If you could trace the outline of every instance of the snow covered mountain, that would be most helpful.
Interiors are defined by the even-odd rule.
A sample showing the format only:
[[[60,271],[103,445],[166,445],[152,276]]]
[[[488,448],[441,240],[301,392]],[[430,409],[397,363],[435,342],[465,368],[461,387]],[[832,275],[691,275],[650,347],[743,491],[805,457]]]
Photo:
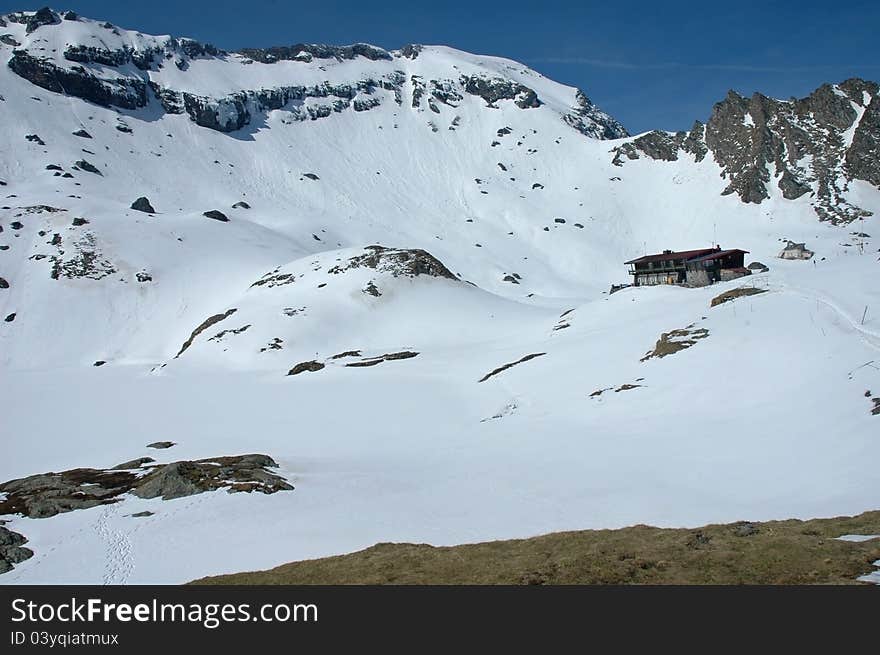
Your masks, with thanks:
[[[10,582],[166,582],[336,553],[392,539],[444,543],[529,535],[550,530],[843,514],[876,508],[879,309],[875,223],[880,206],[880,88],[858,79],[821,87],[804,100],[745,99],[733,92],[688,133],[651,132],[633,137],[577,89],[560,85],[516,62],[434,46],[408,45],[394,52],[361,43],[343,47],[309,44],[227,53],[182,37],[152,36],[47,8],[0,17],[0,391],[1,481],[86,467],[93,474],[40,479],[39,486],[78,498],[75,484],[97,485],[108,492],[77,509],[39,506],[16,485],[0,487],[0,504],[35,554],[1,578]],[[651,251],[708,247],[712,242],[744,249],[770,271],[706,288],[631,288],[609,295],[610,285],[628,280],[624,261]],[[294,489],[275,483],[265,495],[236,493],[237,463],[199,475],[202,485],[183,484],[217,458],[262,452]],[[785,241],[806,242],[813,260],[777,260]],[[713,296],[745,285],[765,292],[709,308]],[[175,480],[144,495],[137,479]],[[143,449],[156,441],[176,442],[172,449]],[[124,461],[133,475],[106,472]],[[249,468],[248,486],[266,478]]]

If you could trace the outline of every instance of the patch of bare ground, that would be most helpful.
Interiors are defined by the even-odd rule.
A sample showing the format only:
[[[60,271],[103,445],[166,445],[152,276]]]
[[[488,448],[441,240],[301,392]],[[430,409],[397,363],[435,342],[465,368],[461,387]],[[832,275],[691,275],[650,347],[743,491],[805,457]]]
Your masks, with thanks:
[[[715,297],[711,300],[710,305],[712,307],[734,300],[738,298],[756,295],[766,292],[766,289],[762,289],[751,287],[743,287],[739,288],[733,289],[724,292]]]
[[[269,570],[217,576],[197,580],[193,584],[555,584],[859,584],[857,578],[874,570],[873,562],[880,558],[880,538],[855,543],[836,539],[843,534],[880,534],[880,510],[849,517],[708,525],[698,528],[665,529],[641,525],[615,530],[593,530],[557,533],[527,539],[488,542],[439,548],[424,544],[384,543],[347,555],[286,564]]]
[[[655,357],[661,358],[691,347],[699,340],[706,338],[710,334],[707,328],[694,328],[694,324],[692,324],[682,329],[677,329],[667,333],[662,333],[653,350],[649,351],[639,360],[643,362]]]
[[[546,353],[534,353],[525,356],[514,362],[508,363],[501,366],[488,373],[481,378],[478,382],[483,382],[496,375],[517,365],[538,357],[546,355]]]

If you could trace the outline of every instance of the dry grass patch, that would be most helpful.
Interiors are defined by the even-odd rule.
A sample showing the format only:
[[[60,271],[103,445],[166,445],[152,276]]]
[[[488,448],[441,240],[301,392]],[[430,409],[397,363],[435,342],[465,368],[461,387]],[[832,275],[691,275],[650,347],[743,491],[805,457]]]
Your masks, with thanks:
[[[856,579],[874,570],[873,562],[880,559],[880,539],[848,543],[835,538],[844,534],[880,534],[880,510],[851,517],[710,525],[696,529],[664,529],[641,525],[615,530],[595,530],[555,533],[528,539],[489,542],[449,547],[434,547],[429,545],[381,543],[362,551],[335,557],[290,563],[265,571],[233,574],[199,579],[194,584],[859,584]]]

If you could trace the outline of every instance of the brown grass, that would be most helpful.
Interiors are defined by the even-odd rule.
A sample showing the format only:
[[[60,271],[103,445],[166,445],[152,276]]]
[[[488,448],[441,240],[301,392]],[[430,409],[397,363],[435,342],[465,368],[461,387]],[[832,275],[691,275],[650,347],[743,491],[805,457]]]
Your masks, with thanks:
[[[880,539],[858,543],[835,540],[842,534],[880,534],[880,510],[851,517],[710,525],[696,529],[664,529],[641,525],[615,530],[595,530],[555,533],[528,539],[489,542],[438,548],[426,544],[382,543],[352,554],[315,560],[289,563],[270,570],[202,578],[192,584],[652,584],[859,584],[855,578],[875,570],[871,563],[880,558]]]
[[[742,287],[729,290],[722,293],[712,299],[710,305],[712,307],[734,300],[741,297],[746,297],[767,292],[765,291],[767,290],[750,287]]]

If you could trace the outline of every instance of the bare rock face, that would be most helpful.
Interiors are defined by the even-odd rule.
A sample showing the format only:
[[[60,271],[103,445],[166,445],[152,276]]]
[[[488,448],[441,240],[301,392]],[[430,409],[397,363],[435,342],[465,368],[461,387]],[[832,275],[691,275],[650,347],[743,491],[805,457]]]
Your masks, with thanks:
[[[376,245],[366,247],[367,253],[351,258],[347,264],[334,266],[327,272],[335,274],[354,268],[364,267],[390,273],[394,276],[404,276],[413,277],[421,275],[440,277],[457,280],[456,276],[447,269],[441,262],[424,250],[418,249],[394,249]]]
[[[49,60],[35,57],[25,51],[15,50],[8,64],[10,70],[34,84],[47,90],[57,93],[64,93],[81,98],[105,107],[116,106],[128,109],[134,109],[145,106],[147,102],[146,83],[141,80],[129,78],[119,78],[113,81],[100,79],[80,66],[80,70],[60,68]]]
[[[116,272],[115,266],[103,256],[94,233],[90,232],[85,232],[63,249],[60,246],[60,241],[53,239],[53,243],[58,249],[58,254],[51,256],[50,260],[52,264],[50,274],[53,279],[65,278],[70,279],[84,279],[99,280]]]
[[[0,575],[13,569],[13,565],[29,559],[34,553],[28,548],[22,546],[28,541],[24,536],[3,526],[3,522],[0,522]]]
[[[147,197],[139,197],[130,205],[131,209],[147,213],[155,213],[155,211]]]
[[[475,76],[461,76],[460,82],[465,92],[481,97],[489,107],[494,107],[496,102],[503,100],[513,100],[516,105],[522,109],[538,107],[542,104],[533,90],[523,85],[501,77],[486,77],[473,75]]]
[[[30,16],[26,21],[26,33],[30,34],[35,31],[41,26],[46,25],[56,24],[61,21],[60,17],[48,7],[45,7],[40,9]]]
[[[291,376],[300,374],[304,372],[316,372],[325,368],[325,364],[313,360],[299,363],[290,369],[287,375]]]
[[[358,57],[363,57],[371,61],[384,60],[392,60],[391,54],[381,48],[363,43],[359,43],[346,46],[337,46],[321,44],[306,44],[301,43],[290,46],[273,47],[262,49],[242,49],[238,53],[257,62],[271,64],[280,61],[296,61],[309,62],[316,58],[319,59],[352,60]]]
[[[108,470],[87,468],[34,475],[0,484],[0,490],[5,496],[0,502],[0,514],[18,514],[32,518],[46,518],[58,514],[122,501],[121,495],[129,492],[141,498],[162,498],[166,500],[222,489],[231,493],[256,491],[267,494],[294,489],[284,478],[267,470],[278,466],[272,458],[262,454],[250,454],[191,461],[181,461],[165,464],[152,464],[150,458],[141,458]]]
[[[215,220],[222,222],[229,222],[229,218],[224,214],[218,210],[208,210],[210,211],[203,212],[203,216]]]
[[[578,90],[576,94],[576,105],[571,112],[563,116],[564,122],[582,134],[590,138],[609,139],[615,139],[627,137],[629,133],[620,123],[594,105],[582,90]]]
[[[743,202],[759,204],[771,197],[771,185],[775,185],[785,199],[792,200],[808,195],[818,218],[838,225],[868,216],[870,212],[853,204],[846,196],[851,179],[860,179],[880,187],[880,87],[874,82],[852,79],[836,85],[825,84],[805,98],[784,101],[772,99],[757,93],[748,99],[731,90],[724,100],[716,104],[705,128],[697,122],[690,133],[651,132],[615,148],[612,163],[622,166],[626,161],[644,157],[664,161],[676,161],[682,152],[691,153],[698,162],[709,152],[722,169],[722,176],[728,183],[722,194],[736,194]]]

